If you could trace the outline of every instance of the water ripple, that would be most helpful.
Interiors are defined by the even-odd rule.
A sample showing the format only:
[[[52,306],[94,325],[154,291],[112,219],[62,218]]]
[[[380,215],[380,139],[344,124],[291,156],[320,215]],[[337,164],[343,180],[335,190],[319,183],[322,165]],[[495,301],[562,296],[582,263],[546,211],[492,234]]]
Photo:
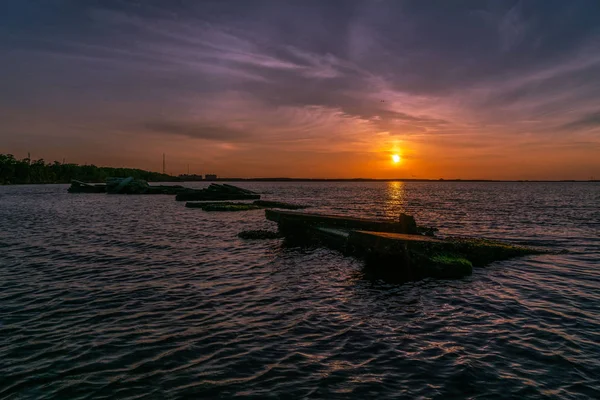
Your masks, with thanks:
[[[235,236],[240,230],[273,228],[261,211],[226,214],[185,208],[168,196],[68,195],[65,185],[0,187],[0,399],[118,398],[400,398],[549,398],[572,399],[600,398],[600,223],[600,186],[589,183],[388,183],[246,183],[241,185],[265,193],[267,198],[312,204],[316,211],[393,219],[401,211],[414,214],[423,225],[439,226],[441,235],[476,235],[566,250],[570,252],[497,262],[459,281],[426,280],[399,285],[367,279],[361,262],[326,249],[283,248],[279,240],[245,241]]]

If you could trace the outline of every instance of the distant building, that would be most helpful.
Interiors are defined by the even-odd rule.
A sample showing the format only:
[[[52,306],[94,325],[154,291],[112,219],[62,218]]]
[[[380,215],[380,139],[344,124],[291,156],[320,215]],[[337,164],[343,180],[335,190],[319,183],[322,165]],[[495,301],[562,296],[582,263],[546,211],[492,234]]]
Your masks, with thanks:
[[[215,174],[206,174],[205,176],[205,180],[210,181],[218,180],[217,179],[217,175]]]
[[[203,180],[203,176],[202,175],[192,174],[182,174],[178,177],[183,181],[201,181]]]

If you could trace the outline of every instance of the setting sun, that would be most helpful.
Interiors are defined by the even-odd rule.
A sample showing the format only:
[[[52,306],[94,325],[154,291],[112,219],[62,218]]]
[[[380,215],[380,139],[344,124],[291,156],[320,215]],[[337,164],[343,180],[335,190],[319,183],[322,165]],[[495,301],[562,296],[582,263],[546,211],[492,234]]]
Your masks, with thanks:
[[[393,154],[395,155],[392,155],[392,161],[395,163],[399,163],[401,161],[401,157],[397,154]]]

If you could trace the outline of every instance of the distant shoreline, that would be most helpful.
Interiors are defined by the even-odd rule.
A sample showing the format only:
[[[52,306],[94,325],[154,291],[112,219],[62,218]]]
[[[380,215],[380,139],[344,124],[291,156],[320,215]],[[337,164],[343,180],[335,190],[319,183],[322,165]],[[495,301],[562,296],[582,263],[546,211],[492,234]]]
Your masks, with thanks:
[[[396,181],[403,182],[555,182],[559,183],[574,182],[600,182],[600,180],[501,180],[479,179],[436,179],[382,178],[380,179],[374,178],[293,178],[219,178],[215,180],[188,180],[182,180],[179,182],[228,182],[226,181],[235,182],[249,181],[252,182],[398,182]]]
[[[132,168],[99,167],[94,165],[81,165],[55,161],[47,164],[43,159],[33,160],[29,158],[17,159],[11,154],[0,154],[0,185],[47,184],[69,184],[73,179],[89,183],[104,183],[109,177],[131,177],[155,183],[164,182],[600,182],[594,174],[590,174],[588,180],[537,180],[517,179],[513,180],[475,179],[449,179],[441,178],[435,179],[413,178],[305,178],[271,177],[244,178],[234,177],[219,177],[215,174],[198,175],[182,174],[175,176],[169,174]]]
[[[177,183],[204,182],[208,183],[215,182],[310,182],[383,182],[435,182],[442,183],[446,182],[453,183],[460,182],[483,183],[595,183],[600,182],[600,180],[497,180],[475,179],[407,179],[405,178],[391,179],[347,178],[253,178],[219,178],[215,180],[183,180],[177,177],[173,177],[173,180],[147,181],[150,183]],[[0,186],[46,185],[61,184],[68,184],[71,182],[41,182],[37,183],[9,183],[0,184]],[[90,181],[89,183],[105,183],[103,182],[96,182]]]

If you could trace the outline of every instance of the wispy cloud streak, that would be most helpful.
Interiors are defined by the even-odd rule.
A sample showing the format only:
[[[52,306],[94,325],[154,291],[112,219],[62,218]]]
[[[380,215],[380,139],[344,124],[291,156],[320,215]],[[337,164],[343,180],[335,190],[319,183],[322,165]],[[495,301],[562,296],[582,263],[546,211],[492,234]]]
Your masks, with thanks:
[[[592,15],[600,10],[597,1],[566,2],[472,1],[430,7],[419,1],[350,1],[342,3],[266,2],[200,2],[180,3],[115,1],[69,7],[62,2],[52,1],[27,8],[13,1],[7,9],[0,32],[6,38],[0,50],[9,55],[0,72],[13,78],[0,83],[0,105],[9,111],[1,135],[7,137],[17,132],[40,134],[41,126],[9,115],[23,115],[22,109],[59,123],[76,120],[105,131],[106,137],[123,138],[123,131],[136,138],[147,136],[225,145],[224,149],[252,149],[294,146],[311,153],[350,151],[362,154],[377,154],[398,146],[412,146],[412,157],[424,163],[448,149],[471,156],[474,149],[503,158],[507,149],[516,154],[533,143],[552,143],[553,151],[572,150],[567,141],[595,146],[599,142],[597,105],[600,98],[600,30]],[[66,141],[86,134],[67,127],[60,133]],[[23,29],[27,21],[34,29]]]

